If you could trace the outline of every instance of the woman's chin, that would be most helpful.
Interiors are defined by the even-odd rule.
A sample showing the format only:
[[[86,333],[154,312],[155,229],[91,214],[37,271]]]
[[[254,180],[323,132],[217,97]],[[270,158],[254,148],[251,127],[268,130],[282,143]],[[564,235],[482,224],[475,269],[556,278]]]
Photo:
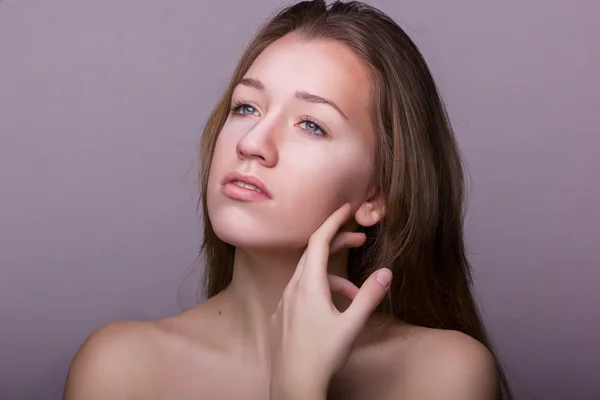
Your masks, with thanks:
[[[267,231],[254,228],[251,231],[238,227],[234,229],[220,229],[216,226],[212,226],[218,238],[224,242],[244,251],[263,251],[267,252],[278,251],[292,251],[302,249],[306,246],[308,239],[304,239],[291,236],[287,231],[288,235],[282,234],[272,231]]]

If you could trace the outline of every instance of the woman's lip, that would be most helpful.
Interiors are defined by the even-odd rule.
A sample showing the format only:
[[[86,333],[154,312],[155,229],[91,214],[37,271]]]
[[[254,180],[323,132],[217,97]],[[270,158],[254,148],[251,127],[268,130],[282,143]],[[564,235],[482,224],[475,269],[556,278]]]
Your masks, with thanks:
[[[272,199],[272,196],[265,184],[257,177],[240,173],[235,171],[226,175],[222,182],[222,185],[225,186],[234,182],[240,181],[254,186],[258,188],[262,193],[254,191],[256,193],[258,193],[267,198]],[[252,190],[250,189],[244,189],[247,190]],[[234,185],[238,187],[240,186]]]
[[[242,187],[232,182],[228,182],[221,186],[222,192],[224,195],[233,199],[238,200],[249,202],[258,201],[265,201],[270,199],[265,193],[259,192],[255,190]]]

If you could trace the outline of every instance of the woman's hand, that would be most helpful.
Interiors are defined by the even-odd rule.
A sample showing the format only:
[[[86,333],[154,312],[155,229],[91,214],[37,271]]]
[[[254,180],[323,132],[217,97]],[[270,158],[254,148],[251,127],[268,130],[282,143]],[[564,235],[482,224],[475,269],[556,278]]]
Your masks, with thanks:
[[[331,377],[342,368],[349,356],[356,338],[373,311],[382,300],[388,289],[392,276],[388,269],[381,269],[372,274],[359,289],[343,278],[327,274],[329,254],[347,247],[358,247],[365,242],[365,234],[352,232],[337,232],[349,216],[351,208],[349,204],[345,204],[331,215],[312,236],[292,278],[286,288],[276,311],[272,316],[271,367],[271,400],[292,399],[315,400],[320,398],[324,400]],[[332,303],[331,291],[339,292],[354,300],[345,312],[339,312]]]

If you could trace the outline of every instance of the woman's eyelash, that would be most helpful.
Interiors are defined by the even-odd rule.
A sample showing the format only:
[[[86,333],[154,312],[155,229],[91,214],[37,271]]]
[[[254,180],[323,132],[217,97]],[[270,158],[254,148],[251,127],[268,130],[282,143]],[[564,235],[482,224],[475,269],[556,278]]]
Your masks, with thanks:
[[[252,108],[254,109],[256,108],[246,103],[240,102],[236,102],[231,106],[230,111],[232,113],[236,113],[242,109],[242,108],[247,106]]]
[[[320,131],[320,133],[315,131],[304,128],[300,128],[309,134],[314,136],[321,137],[328,136],[327,132],[322,127],[319,122],[308,116],[304,116],[297,124],[298,125],[305,123],[312,124],[316,130]],[[255,110],[257,109],[248,103],[240,102],[234,102],[230,108],[230,112],[237,115],[242,116],[252,114],[242,114],[238,112],[245,107],[249,107]]]
[[[316,136],[326,136],[328,135],[324,128],[322,128],[320,124],[315,120],[309,117],[304,116],[300,121],[299,124],[304,123],[309,123],[314,125],[321,133],[309,130],[305,128],[300,128],[303,129],[310,134]]]

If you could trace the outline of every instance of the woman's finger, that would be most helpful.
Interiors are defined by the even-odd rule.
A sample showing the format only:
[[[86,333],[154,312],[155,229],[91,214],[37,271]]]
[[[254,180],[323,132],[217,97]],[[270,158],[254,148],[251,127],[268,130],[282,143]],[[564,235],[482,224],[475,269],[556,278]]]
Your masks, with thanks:
[[[345,317],[354,329],[361,329],[377,306],[381,303],[387,292],[392,278],[392,272],[386,268],[382,268],[371,275],[363,284],[357,293],[351,304],[344,313]]]
[[[329,249],[329,253],[333,254],[343,249],[348,248],[353,248],[362,246],[366,240],[366,234],[359,232],[339,232],[332,241]]]
[[[351,300],[355,298],[356,294],[359,292],[359,288],[352,283],[348,280],[342,277],[336,275],[328,274],[328,280],[331,292],[339,293]]]
[[[331,214],[319,228],[311,235],[307,249],[305,263],[302,273],[301,279],[307,279],[313,282],[326,282],[327,272],[327,267],[329,256],[329,251],[330,245],[333,239],[350,214],[351,208],[350,204],[346,203]]]

